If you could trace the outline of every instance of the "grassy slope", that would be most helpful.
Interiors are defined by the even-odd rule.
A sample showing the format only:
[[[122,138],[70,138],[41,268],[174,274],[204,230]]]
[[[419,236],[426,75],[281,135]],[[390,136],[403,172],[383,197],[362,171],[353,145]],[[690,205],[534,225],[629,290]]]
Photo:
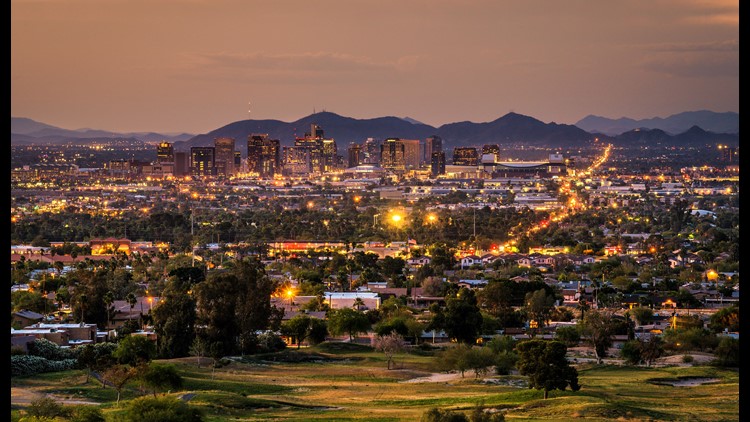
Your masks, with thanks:
[[[578,418],[590,421],[633,420],[726,421],[739,420],[739,373],[705,366],[654,368],[637,368],[613,366],[579,366],[580,391],[551,391],[549,399],[543,400],[542,391],[498,385],[488,385],[475,380],[473,374],[467,372],[465,378],[441,383],[402,383],[398,382],[433,372],[435,357],[400,354],[396,359],[397,369],[387,371],[384,355],[362,348],[325,346],[291,353],[317,353],[317,357],[331,357],[331,361],[286,363],[255,360],[236,362],[214,371],[206,367],[199,368],[192,360],[174,360],[185,380],[184,392],[195,393],[190,403],[202,409],[207,421],[247,420],[330,421],[358,420],[379,421],[416,421],[430,406],[469,412],[476,405],[506,409],[506,420],[566,421]],[[113,405],[116,395],[113,389],[103,389],[93,381],[85,383],[85,375],[81,370],[12,379],[12,386],[32,388],[50,394],[77,397],[101,403],[110,421],[123,411]],[[720,379],[715,383],[693,387],[675,387],[649,382],[680,377],[706,377]],[[124,392],[122,400],[126,402],[139,394],[134,388]],[[11,405],[11,419],[17,418],[19,407]]]

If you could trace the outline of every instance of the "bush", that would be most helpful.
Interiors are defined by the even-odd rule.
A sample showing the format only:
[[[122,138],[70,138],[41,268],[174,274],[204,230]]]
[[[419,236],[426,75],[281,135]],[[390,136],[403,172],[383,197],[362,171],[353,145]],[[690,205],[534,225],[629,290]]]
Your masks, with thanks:
[[[625,362],[632,365],[638,365],[642,360],[642,350],[641,341],[634,339],[635,340],[630,340],[624,343],[620,352],[622,358],[624,358]]]
[[[149,421],[172,422],[202,422],[203,418],[198,409],[174,397],[167,396],[158,398],[148,397],[140,397],[129,402],[125,416],[125,421],[136,422]]]
[[[729,337],[723,337],[714,351],[716,358],[712,363],[713,365],[727,367],[739,367],[739,357],[740,353],[739,346],[739,340]]]
[[[691,363],[694,361],[694,357],[691,355],[687,354],[682,356],[682,362],[685,363]]]
[[[63,348],[56,344],[46,339],[37,339],[28,344],[28,355],[37,356],[54,361],[60,361],[70,359],[77,359],[77,354],[74,349]]]
[[[73,408],[71,422],[105,422],[106,420],[100,407],[93,406],[77,406]]]
[[[11,376],[23,376],[32,375],[40,373],[62,371],[76,368],[78,361],[75,359],[71,359],[56,361],[37,356],[23,355],[11,355]]]
[[[60,404],[55,401],[55,400],[48,397],[44,397],[32,401],[27,408],[26,411],[29,416],[41,419],[47,418],[66,417],[68,416],[68,411]]]
[[[259,353],[270,353],[280,351],[286,349],[286,344],[281,337],[276,334],[272,332],[264,332],[257,336],[258,350]]]

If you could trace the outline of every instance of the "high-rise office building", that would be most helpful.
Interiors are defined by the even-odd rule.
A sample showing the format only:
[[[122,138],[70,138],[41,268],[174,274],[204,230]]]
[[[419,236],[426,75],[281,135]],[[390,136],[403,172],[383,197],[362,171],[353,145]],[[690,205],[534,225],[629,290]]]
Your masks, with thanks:
[[[208,176],[216,176],[215,165],[215,147],[191,147],[190,151],[191,163],[191,175],[199,177]]]
[[[190,173],[190,155],[185,152],[175,152],[174,155],[175,164],[174,171],[174,175],[179,177],[188,176]]]
[[[215,162],[217,175],[222,175],[226,177],[234,176],[236,172],[234,163],[235,139],[227,137],[219,137],[214,140],[215,152]]]
[[[268,139],[268,134],[253,134],[248,137],[247,146],[247,172],[260,175],[262,170],[262,158],[264,141]]]
[[[161,163],[168,162],[175,162],[173,144],[165,141],[161,141],[157,146],[157,162]]]
[[[431,163],[432,155],[434,152],[438,152],[443,150],[442,143],[442,138],[436,135],[434,135],[425,139],[424,146],[422,152],[422,157],[421,162],[425,164]]]
[[[360,156],[361,146],[353,141],[349,146],[347,150],[347,154],[348,158],[347,165],[349,168],[358,166],[360,163]]]
[[[431,176],[434,178],[440,175],[445,174],[445,151],[437,151],[432,153],[431,160]]]
[[[261,159],[261,176],[265,178],[272,178],[277,174],[281,174],[282,171],[281,166],[281,158],[280,154],[281,150],[280,145],[280,141],[276,139],[266,139],[263,144]]]
[[[260,177],[267,178],[271,178],[275,175],[281,173],[280,140],[268,139],[268,134],[253,134],[248,137],[247,154],[247,158],[248,172],[257,174]]]
[[[234,151],[234,162],[235,174],[241,171],[242,169],[242,156],[241,151]]]
[[[334,139],[326,139],[322,128],[315,124],[311,124],[311,128],[310,132],[306,132],[304,138],[295,138],[295,146],[307,148],[309,152],[309,158],[311,165],[311,171],[317,173],[322,173],[334,170],[338,165],[337,145]]]
[[[406,166],[405,159],[405,144],[401,142],[399,138],[389,138],[384,140],[381,145],[380,166],[385,169],[396,170],[405,170]]]
[[[405,168],[409,170],[414,169],[418,169],[421,161],[419,153],[420,147],[420,141],[417,139],[398,139],[404,146],[404,162]]]
[[[487,154],[499,154],[500,152],[499,145],[495,144],[484,144],[482,148],[482,155]]]
[[[455,147],[453,151],[453,165],[478,166],[479,162],[479,155],[476,147]]]
[[[304,146],[283,146],[283,174],[289,176],[294,176],[307,175],[312,171],[310,159],[310,149]]]
[[[361,157],[360,164],[364,164],[377,165],[380,163],[380,145],[379,141],[374,138],[367,138],[363,144],[361,150]]]

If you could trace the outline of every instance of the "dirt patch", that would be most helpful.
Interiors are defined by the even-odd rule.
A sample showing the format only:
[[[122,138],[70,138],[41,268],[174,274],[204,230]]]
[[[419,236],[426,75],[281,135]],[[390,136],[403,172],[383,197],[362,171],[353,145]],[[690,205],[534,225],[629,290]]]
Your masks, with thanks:
[[[402,383],[438,383],[445,382],[445,383],[458,380],[464,379],[466,377],[462,377],[460,373],[456,372],[452,372],[448,373],[434,373],[428,376],[418,377],[406,380],[400,381]]]
[[[77,398],[51,394],[46,394],[32,390],[32,389],[16,387],[11,387],[11,405],[14,405],[22,407],[26,407],[34,401],[44,397],[49,397],[61,404],[68,405],[99,405],[99,403],[85,400]]]

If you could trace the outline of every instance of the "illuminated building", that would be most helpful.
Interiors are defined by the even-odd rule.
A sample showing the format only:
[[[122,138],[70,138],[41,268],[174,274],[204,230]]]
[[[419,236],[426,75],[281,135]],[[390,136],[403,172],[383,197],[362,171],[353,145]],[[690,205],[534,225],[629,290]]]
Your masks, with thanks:
[[[168,162],[174,162],[174,151],[173,144],[165,141],[163,141],[158,144],[157,149],[157,162],[161,163]]]
[[[190,152],[190,175],[200,177],[207,176],[216,176],[215,161],[215,147],[191,147]]]
[[[434,178],[440,175],[444,175],[446,170],[445,167],[446,166],[445,159],[445,151],[436,151],[432,153],[431,160],[431,176]]]
[[[382,169],[397,170],[405,170],[406,165],[405,162],[405,144],[401,142],[399,138],[387,138],[381,145],[380,162]]]
[[[228,177],[232,176],[236,173],[234,156],[235,148],[235,141],[233,138],[225,137],[221,137],[214,140],[215,152],[215,158],[216,174]]]
[[[374,138],[367,138],[363,144],[360,152],[361,154],[360,164],[365,164],[378,165],[380,162],[380,145],[379,141]]]
[[[288,147],[286,145],[283,149],[283,174],[289,176],[295,176],[306,175],[311,172],[310,152],[307,147],[293,146]]]
[[[348,163],[347,167],[349,168],[358,166],[360,163],[360,156],[361,146],[356,143],[351,143],[347,149],[348,157]]]
[[[404,146],[404,164],[406,169],[418,169],[420,165],[421,160],[419,155],[420,147],[420,141],[417,139],[401,139],[399,140]]]
[[[334,139],[326,139],[322,128],[315,124],[311,124],[311,131],[306,133],[304,137],[295,139],[295,146],[300,147],[307,148],[309,152],[309,156],[311,171],[315,173],[324,173],[334,170],[338,165],[337,146]]]
[[[479,157],[477,149],[474,147],[455,147],[453,151],[453,165],[464,166],[477,166],[479,163]]]
[[[281,174],[281,149],[279,140],[269,139],[267,134],[255,134],[248,137],[247,156],[248,172],[256,174],[260,177],[265,178],[272,178],[277,174]]]

